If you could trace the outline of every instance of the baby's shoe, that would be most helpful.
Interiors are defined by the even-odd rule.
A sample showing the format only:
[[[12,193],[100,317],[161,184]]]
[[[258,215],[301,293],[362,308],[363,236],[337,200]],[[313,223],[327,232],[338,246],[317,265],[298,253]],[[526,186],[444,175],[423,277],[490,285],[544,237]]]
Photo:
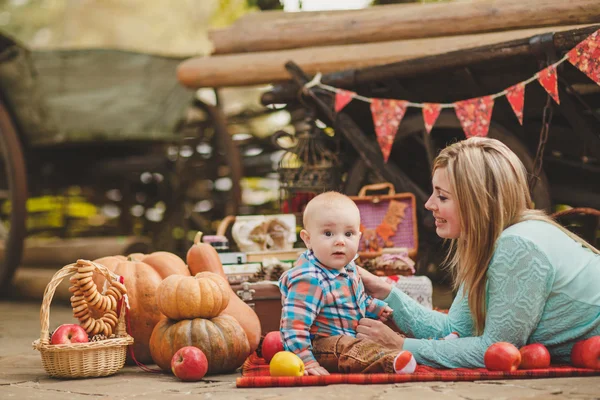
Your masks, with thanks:
[[[401,351],[394,359],[394,369],[395,373],[400,374],[411,374],[415,371],[417,364],[415,359],[412,354],[408,351]]]

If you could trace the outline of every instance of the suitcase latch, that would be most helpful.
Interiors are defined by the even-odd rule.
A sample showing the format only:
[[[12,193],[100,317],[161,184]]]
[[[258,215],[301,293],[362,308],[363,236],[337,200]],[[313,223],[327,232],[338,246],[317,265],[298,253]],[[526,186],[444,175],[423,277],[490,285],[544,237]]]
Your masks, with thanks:
[[[253,295],[255,292],[255,290],[250,288],[250,284],[248,282],[244,282],[243,284],[242,282],[242,290],[238,290],[236,293],[240,299],[244,301],[248,301],[253,300]]]

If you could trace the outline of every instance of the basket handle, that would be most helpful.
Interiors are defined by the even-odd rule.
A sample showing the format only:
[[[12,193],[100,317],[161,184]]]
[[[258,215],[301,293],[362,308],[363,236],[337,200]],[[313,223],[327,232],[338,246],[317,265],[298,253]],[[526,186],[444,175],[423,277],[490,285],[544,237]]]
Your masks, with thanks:
[[[40,311],[40,321],[41,325],[40,338],[40,344],[49,344],[49,309],[56,289],[65,277],[77,273],[80,263],[91,263],[95,268],[99,272],[110,282],[110,280],[118,280],[119,276],[109,271],[104,265],[85,260],[78,260],[77,263],[73,263],[65,266],[55,273],[51,280],[46,286]]]
[[[216,234],[218,236],[225,236],[228,226],[236,220],[236,216],[230,215],[224,218],[220,223],[217,229]]]
[[[366,185],[361,188],[358,194],[358,197],[365,197],[368,190],[370,190],[374,191],[379,190],[388,189],[388,195],[394,195],[395,193],[395,189],[393,184],[388,182],[384,183],[381,183]]]
[[[597,210],[593,208],[584,207],[581,207],[577,208],[573,208],[557,212],[551,214],[551,217],[556,218],[562,217],[568,215],[579,214],[583,214],[595,216],[600,217],[600,210]]]

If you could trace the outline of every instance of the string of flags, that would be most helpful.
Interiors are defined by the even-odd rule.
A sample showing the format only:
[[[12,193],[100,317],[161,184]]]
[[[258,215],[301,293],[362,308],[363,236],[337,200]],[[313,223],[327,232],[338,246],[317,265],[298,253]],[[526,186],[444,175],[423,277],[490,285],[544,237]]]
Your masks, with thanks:
[[[495,94],[449,103],[416,103],[405,100],[370,98],[359,95],[353,92],[320,83],[321,74],[317,74],[311,82],[307,83],[306,87],[312,87],[316,86],[335,93],[334,111],[339,113],[348,103],[354,99],[370,103],[370,107],[373,118],[377,140],[383,154],[384,162],[388,160],[396,133],[408,107],[414,107],[421,108],[427,133],[430,133],[442,109],[454,108],[463,129],[467,138],[474,136],[486,137],[488,132],[495,99],[502,96],[506,97],[520,124],[523,125],[523,114],[525,86],[537,80],[556,103],[560,104],[557,82],[557,67],[567,60],[600,86],[600,29],[574,47],[561,59],[538,72],[530,78]]]

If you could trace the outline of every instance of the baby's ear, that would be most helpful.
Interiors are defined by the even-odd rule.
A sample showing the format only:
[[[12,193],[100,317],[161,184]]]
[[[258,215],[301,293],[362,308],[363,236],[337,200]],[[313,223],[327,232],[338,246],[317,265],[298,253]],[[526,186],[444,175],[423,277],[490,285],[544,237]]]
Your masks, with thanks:
[[[304,242],[307,249],[311,249],[310,244],[310,236],[308,232],[304,229],[302,229],[300,233],[300,236],[303,241]]]

